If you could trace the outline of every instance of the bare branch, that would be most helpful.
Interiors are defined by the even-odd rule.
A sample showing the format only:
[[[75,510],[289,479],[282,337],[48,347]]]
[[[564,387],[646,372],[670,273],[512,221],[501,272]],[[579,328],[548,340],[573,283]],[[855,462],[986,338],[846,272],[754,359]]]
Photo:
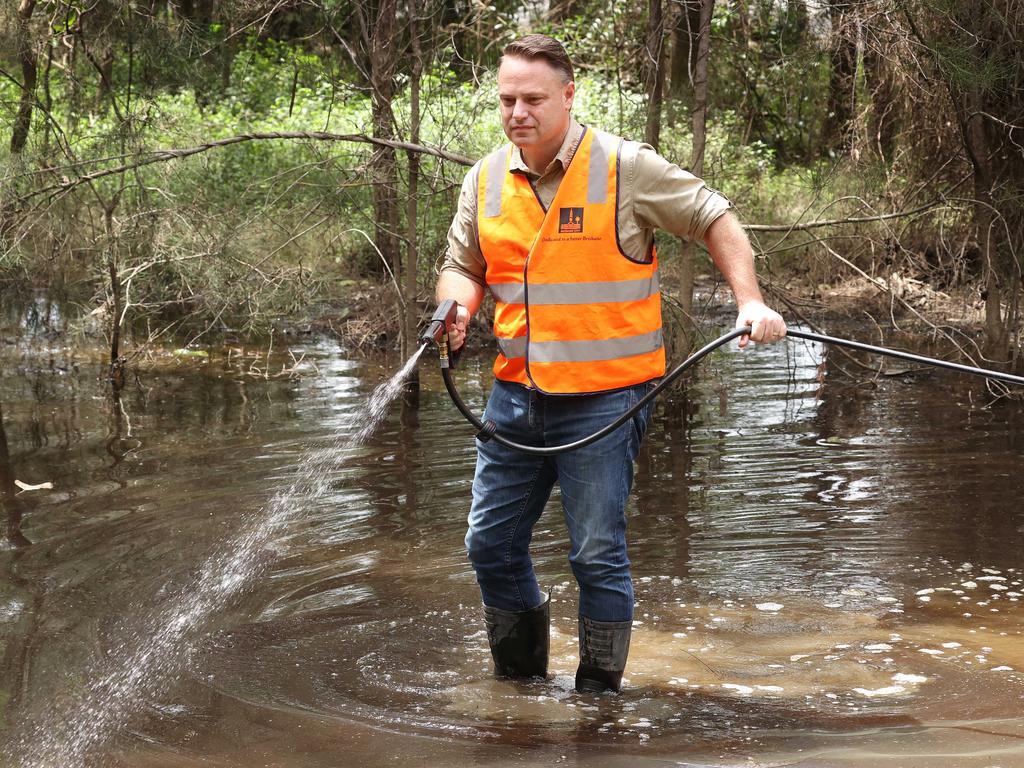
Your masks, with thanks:
[[[858,224],[890,220],[912,216],[948,204],[944,198],[940,197],[926,204],[914,209],[867,217],[850,217],[837,219],[814,221],[803,224],[753,225],[743,225],[748,231],[767,232],[778,232],[805,231],[813,229],[850,224]]]
[[[475,162],[468,157],[439,148],[395,140],[381,139],[361,134],[343,134],[315,131],[284,131],[280,132],[257,132],[241,134],[183,149],[166,149],[147,152],[147,156],[115,167],[99,170],[46,187],[19,198],[18,202],[22,203],[45,193],[63,194],[78,186],[109,176],[120,174],[155,163],[196,155],[216,148],[258,140],[295,140],[340,141],[371,144],[427,154],[465,166],[472,166]]]

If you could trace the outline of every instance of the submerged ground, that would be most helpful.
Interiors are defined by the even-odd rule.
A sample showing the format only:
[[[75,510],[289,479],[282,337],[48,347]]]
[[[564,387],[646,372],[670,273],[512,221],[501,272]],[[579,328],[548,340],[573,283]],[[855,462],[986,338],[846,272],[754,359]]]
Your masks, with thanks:
[[[641,458],[629,516],[637,601],[633,648],[622,696],[584,697],[571,692],[576,658],[575,597],[557,494],[535,533],[535,558],[541,580],[553,593],[552,678],[522,686],[492,680],[475,584],[461,545],[475,454],[471,430],[456,413],[431,365],[425,365],[421,409],[412,417],[395,407],[362,446],[348,439],[366,425],[366,395],[402,361],[354,362],[327,342],[306,344],[302,379],[264,379],[253,376],[254,351],[169,364],[129,382],[118,404],[111,399],[99,367],[39,339],[33,348],[7,347],[0,374],[6,543],[0,554],[0,627],[6,765],[60,765],[55,755],[102,766],[218,766],[551,765],[1024,766],[1024,576],[1020,554],[1024,540],[1024,417],[1018,404],[993,401],[983,385],[940,371],[850,381],[813,345],[795,342],[714,356],[686,401],[655,415]],[[227,601],[194,600],[198,574],[242,546],[242,537],[272,511],[282,516]],[[458,375],[466,399],[479,413],[489,386],[488,364],[470,362]],[[97,682],[131,662],[143,682],[125,702]],[[198,605],[160,657],[145,652],[185,605]],[[112,706],[124,715],[77,753],[65,750]],[[302,466],[318,481],[282,496]],[[19,492],[13,480],[54,488]],[[38,729],[56,715],[64,727]]]

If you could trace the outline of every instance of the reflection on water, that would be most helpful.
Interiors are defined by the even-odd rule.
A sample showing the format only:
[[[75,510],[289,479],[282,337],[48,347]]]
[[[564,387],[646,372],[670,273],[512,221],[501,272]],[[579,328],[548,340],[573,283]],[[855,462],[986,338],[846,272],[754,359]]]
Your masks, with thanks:
[[[136,702],[130,728],[99,748],[86,764],[137,766],[295,766],[384,765],[396,760],[431,765],[666,764],[939,765],[1024,765],[1021,539],[1023,533],[1020,409],[1006,403],[980,410],[966,383],[947,373],[858,384],[838,378],[814,344],[792,343],[714,356],[686,402],[659,408],[640,458],[629,526],[637,599],[633,647],[622,696],[584,697],[571,691],[576,659],[576,589],[565,558],[569,545],[556,498],[535,531],[535,564],[552,597],[552,677],[542,684],[493,681],[473,575],[461,547],[474,458],[472,430],[453,409],[433,368],[423,370],[420,418],[404,425],[397,411],[343,466],[332,467],[316,498],[297,499],[287,527],[265,545],[263,577],[210,623],[206,639],[180,678]],[[144,376],[112,405],[92,367],[53,355],[14,358],[0,372],[0,494],[9,532],[0,559],[0,629],[4,644],[2,676],[5,733],[88,686],[84,671],[126,642],[140,607],[173,602],[209,553],[288,483],[307,446],[360,430],[365,394],[394,367],[343,361],[329,346],[305,349],[320,371],[300,381],[255,381],[243,375],[245,353]],[[458,372],[463,397],[480,413],[489,385],[486,362]],[[55,483],[54,490],[17,493],[12,480]]]
[[[189,665],[195,649],[196,637],[216,614],[224,611],[244,588],[263,573],[267,559],[263,551],[278,530],[289,522],[305,499],[323,495],[330,471],[343,463],[346,452],[358,448],[375,432],[417,361],[422,349],[387,381],[376,388],[367,401],[357,430],[346,430],[325,447],[303,452],[293,478],[284,485],[265,506],[258,509],[240,524],[199,568],[192,581],[163,590],[166,599],[154,610],[136,603],[123,612],[133,622],[121,621],[116,628],[119,641],[104,657],[81,671],[87,679],[83,689],[66,701],[59,698],[44,711],[34,714],[14,748],[25,768],[60,768],[81,763],[134,715],[139,701],[163,692],[170,681]],[[120,400],[120,383],[114,387],[110,403],[117,423],[107,447],[122,438],[121,417],[126,415]]]

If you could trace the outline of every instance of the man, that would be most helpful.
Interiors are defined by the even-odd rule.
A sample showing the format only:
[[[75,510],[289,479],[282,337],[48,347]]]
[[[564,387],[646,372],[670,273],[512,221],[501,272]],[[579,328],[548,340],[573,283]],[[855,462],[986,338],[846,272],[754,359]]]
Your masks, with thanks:
[[[528,35],[507,46],[499,66],[498,85],[503,128],[511,143],[477,163],[465,178],[436,292],[437,300],[456,299],[463,309],[449,332],[454,349],[463,344],[467,323],[489,289],[495,297],[496,381],[484,413],[504,436],[531,445],[555,445],[579,439],[614,420],[645,395],[665,370],[653,228],[660,227],[680,236],[702,239],[735,295],[738,307],[737,327],[751,325],[753,341],[776,341],[786,334],[784,319],[764,304],[756,282],[751,248],[726,199],[646,146],[581,126],[570,117],[575,90],[571,61],[558,41],[542,35]],[[633,466],[650,412],[649,406],[607,437],[587,447],[552,457],[529,456],[489,442],[479,442],[466,546],[482,593],[489,641],[497,675],[507,677],[545,676],[547,670],[549,599],[539,589],[529,552],[531,533],[557,481],[571,543],[569,559],[580,590],[578,691],[619,690],[628,651],[634,601],[625,540],[625,507],[633,476]]]

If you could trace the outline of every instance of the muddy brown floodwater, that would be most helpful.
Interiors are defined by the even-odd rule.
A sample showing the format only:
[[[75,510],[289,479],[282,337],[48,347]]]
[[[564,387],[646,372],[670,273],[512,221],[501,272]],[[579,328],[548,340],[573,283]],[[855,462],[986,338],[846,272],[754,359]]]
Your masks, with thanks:
[[[621,696],[580,696],[571,691],[576,659],[576,598],[557,493],[537,528],[533,550],[541,582],[552,591],[552,655],[549,681],[520,684],[492,680],[476,585],[462,546],[474,459],[473,435],[449,401],[432,362],[426,362],[419,418],[402,418],[397,408],[362,446],[328,466],[315,498],[290,498],[286,525],[261,547],[253,579],[197,623],[186,662],[138,691],[123,724],[77,758],[82,765],[143,768],[389,766],[855,766],[859,768],[1024,766],[1024,504],[1024,422],[1019,404],[992,401],[981,384],[944,372],[881,376],[874,386],[838,378],[815,344],[790,343],[711,357],[683,407],[657,411],[639,462],[629,533],[637,596],[633,647]],[[41,341],[33,349],[6,347],[0,371],[0,482],[7,535],[0,553],[1,702],[6,766],[45,764],[39,753],[60,749],[31,725],[63,702],[85,702],[64,732],[87,728],[105,704],[90,679],[118,660],[125,647],[145,646],[153,615],[186,599],[198,569],[236,540],[320,446],[362,429],[368,392],[402,363],[352,363],[328,343],[310,343],[300,351],[318,368],[297,381],[255,379],[250,356],[194,361],[132,380],[116,405],[93,366]],[[489,386],[489,365],[471,362],[457,375],[466,401],[480,413]],[[13,480],[54,488],[18,492]]]

